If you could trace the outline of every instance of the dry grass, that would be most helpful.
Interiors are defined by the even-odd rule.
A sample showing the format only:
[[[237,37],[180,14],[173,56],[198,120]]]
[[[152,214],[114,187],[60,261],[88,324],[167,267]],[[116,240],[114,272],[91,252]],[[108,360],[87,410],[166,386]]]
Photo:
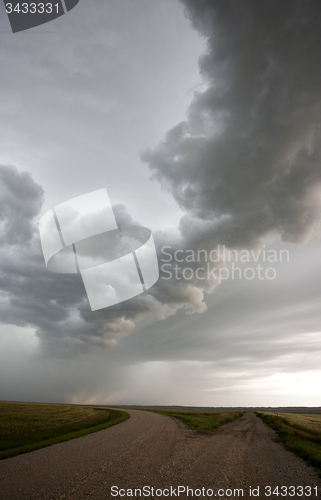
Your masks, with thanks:
[[[321,435],[321,414],[310,414],[282,413],[277,414],[288,420],[292,426],[312,434]]]
[[[0,402],[0,458],[5,458],[28,451],[76,437],[108,427],[129,418],[129,415],[124,412],[83,406],[52,404],[8,402]]]

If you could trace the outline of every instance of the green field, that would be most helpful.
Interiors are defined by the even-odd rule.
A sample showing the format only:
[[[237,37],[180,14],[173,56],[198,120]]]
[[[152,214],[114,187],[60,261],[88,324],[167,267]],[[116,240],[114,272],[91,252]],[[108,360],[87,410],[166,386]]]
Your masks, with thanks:
[[[287,449],[293,452],[300,457],[316,468],[321,476],[321,414],[281,413],[277,413],[257,412],[257,414],[263,421],[277,432],[281,441]]]
[[[200,433],[209,433],[223,425],[229,422],[231,422],[243,416],[244,412],[242,411],[217,411],[187,410],[159,410],[145,409],[145,411],[151,411],[176,418],[180,420],[192,429]]]
[[[98,431],[121,422],[129,418],[129,414],[122,411],[82,406],[53,404],[8,402],[0,402],[0,459],[6,458],[64,441],[90,433]]]

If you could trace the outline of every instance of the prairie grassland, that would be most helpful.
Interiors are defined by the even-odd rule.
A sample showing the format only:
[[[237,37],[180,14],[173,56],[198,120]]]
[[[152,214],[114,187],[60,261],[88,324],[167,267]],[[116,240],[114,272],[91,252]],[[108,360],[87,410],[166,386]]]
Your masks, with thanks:
[[[126,412],[82,406],[53,404],[10,402],[0,402],[0,459],[26,452],[59,442],[64,441],[106,428],[130,417]]]
[[[188,427],[201,433],[208,433],[229,422],[231,422],[243,416],[244,412],[242,411],[222,411],[182,410],[149,410],[147,411],[152,411],[158,413],[167,415],[178,419],[185,423]]]
[[[311,414],[289,413],[279,413],[278,415],[288,420],[292,426],[312,434],[319,435],[321,436],[321,414]]]
[[[257,415],[268,425],[276,431],[281,441],[287,449],[293,452],[300,457],[316,468],[321,476],[321,414],[270,413],[264,412],[265,413],[257,412]]]

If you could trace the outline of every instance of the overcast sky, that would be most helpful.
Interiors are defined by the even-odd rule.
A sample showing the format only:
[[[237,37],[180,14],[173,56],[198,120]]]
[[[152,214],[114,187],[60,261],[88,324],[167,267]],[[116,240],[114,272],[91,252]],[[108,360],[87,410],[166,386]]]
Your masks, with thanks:
[[[321,315],[321,136],[321,6],[319,0],[262,0],[83,0],[66,15],[39,27],[13,35],[2,2],[0,13],[0,399],[13,400],[85,403],[218,406],[321,405],[320,393]],[[119,225],[138,224],[152,229],[158,253],[161,279],[145,293],[112,307],[91,311],[80,275],[54,274],[46,268],[40,244],[38,224],[40,217],[54,206],[71,198],[106,187]]]

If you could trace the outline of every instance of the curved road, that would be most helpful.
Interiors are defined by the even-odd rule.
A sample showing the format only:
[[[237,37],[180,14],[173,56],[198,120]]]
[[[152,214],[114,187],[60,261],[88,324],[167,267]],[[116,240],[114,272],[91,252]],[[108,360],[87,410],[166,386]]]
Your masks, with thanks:
[[[199,436],[179,422],[166,416],[135,410],[128,410],[131,416],[129,420],[108,429],[76,439],[0,462],[0,500],[64,499],[77,500],[85,499],[102,500],[117,498],[165,498],[157,488],[163,489],[170,499],[178,497],[178,486],[181,486],[179,499],[193,498],[191,491],[188,497],[182,488],[187,486],[194,490],[194,497],[200,493],[199,498],[211,498],[211,489],[215,498],[277,498],[277,496],[265,496],[270,491],[265,486],[286,487],[312,486],[310,498],[316,498],[314,487],[318,486],[317,497],[321,497],[321,482],[316,473],[301,460],[285,450],[281,445],[275,442],[276,434],[252,413],[247,413],[240,419],[221,428],[213,435]],[[123,497],[124,490],[143,488],[144,485],[156,489],[148,497],[129,491]],[[279,498],[309,498],[299,495],[301,489],[287,490],[287,495]],[[258,496],[250,495],[249,491],[259,487]]]

